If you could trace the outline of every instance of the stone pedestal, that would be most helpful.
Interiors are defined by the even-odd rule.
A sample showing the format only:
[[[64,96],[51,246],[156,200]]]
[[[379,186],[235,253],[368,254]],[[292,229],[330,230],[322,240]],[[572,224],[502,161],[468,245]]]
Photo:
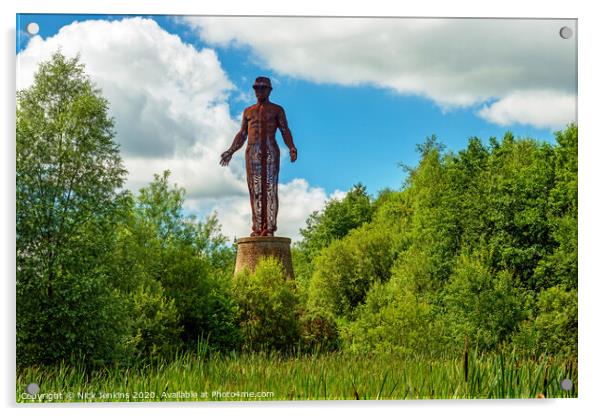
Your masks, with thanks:
[[[262,257],[274,257],[280,260],[288,277],[293,279],[294,277],[290,247],[291,239],[283,237],[245,237],[236,239],[237,249],[237,253],[235,269],[235,274],[242,271],[245,266],[252,272]]]

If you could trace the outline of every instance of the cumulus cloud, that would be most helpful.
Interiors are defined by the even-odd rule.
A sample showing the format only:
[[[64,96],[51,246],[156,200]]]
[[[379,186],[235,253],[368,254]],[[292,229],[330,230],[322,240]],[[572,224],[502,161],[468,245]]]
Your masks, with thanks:
[[[504,126],[508,126],[515,123],[522,124],[529,124],[540,128],[551,127],[557,129],[562,129],[568,123],[575,120],[572,115],[576,113],[576,108],[577,104],[575,95],[553,91],[517,91],[509,94],[499,100],[488,106],[484,107],[477,113],[483,118],[491,122]]]
[[[129,173],[126,187],[134,191],[150,182],[155,174],[169,169],[172,173],[170,180],[187,189],[187,206],[201,208],[205,211],[217,210],[227,237],[249,235],[250,213],[242,152],[238,153],[227,168],[219,167],[219,156],[230,144],[239,126],[240,115],[236,120],[232,118],[227,100],[233,94],[239,94],[223,69],[214,49],[206,48],[199,50],[164,30],[153,19],[139,18],[127,18],[114,21],[92,20],[73,23],[62,28],[55,36],[45,39],[35,35],[18,57],[17,86],[20,90],[32,84],[34,73],[39,63],[49,59],[52,53],[59,49],[66,56],[80,55],[88,73],[110,103],[110,113],[115,119],[117,135],[125,165]],[[294,181],[289,184],[281,184],[282,213],[279,218],[281,224],[285,224],[280,235],[302,226],[306,217],[326,199],[323,189],[310,187],[305,181]],[[292,189],[303,194],[292,197]],[[300,198],[299,205],[293,202],[294,198]]]
[[[80,55],[87,72],[100,88],[110,104],[110,113],[115,119],[117,137],[126,165],[131,171],[129,186],[135,189],[147,183],[155,172],[170,168],[179,182],[190,181],[191,168],[199,178],[211,177],[213,187],[225,192],[239,192],[240,186],[232,181],[233,171],[223,175],[212,174],[218,164],[217,156],[227,145],[238,125],[231,117],[226,99],[234,87],[223,70],[214,50],[207,48],[200,51],[182,42],[179,37],[165,32],[153,19],[133,18],[116,21],[92,20],[71,24],[60,29],[57,35],[46,39],[36,36],[18,56],[18,89],[30,85],[39,62],[49,59],[51,54],[57,50],[68,56]]]
[[[564,25],[575,29],[575,20],[443,19],[344,18],[187,17],[182,20],[195,29],[204,41],[221,46],[249,46],[257,62],[268,66],[277,73],[312,81],[352,85],[371,85],[392,90],[401,94],[413,94],[429,98],[446,110],[464,106],[478,106],[496,97],[502,101],[510,94],[526,95],[533,91],[547,90],[559,94],[576,96],[576,38],[566,40],[559,37],[559,29]],[[539,126],[551,127],[556,125],[557,116],[543,113],[538,118]],[[565,107],[564,119],[576,120],[575,108]],[[538,111],[535,106],[528,111]]]

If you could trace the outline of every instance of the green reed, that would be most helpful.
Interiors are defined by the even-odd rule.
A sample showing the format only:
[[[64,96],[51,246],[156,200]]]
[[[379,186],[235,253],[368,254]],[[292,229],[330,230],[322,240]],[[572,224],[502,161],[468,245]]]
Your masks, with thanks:
[[[362,355],[340,352],[307,355],[285,356],[274,353],[220,354],[199,350],[196,354],[188,353],[179,355],[170,361],[161,361],[129,368],[105,368],[99,371],[87,372],[80,366],[62,365],[51,367],[30,367],[18,372],[16,383],[16,401],[22,403],[53,402],[157,401],[262,400],[388,399],[517,398],[564,398],[577,397],[577,364],[574,358],[557,359],[553,357],[526,358],[512,352],[496,354],[480,354],[474,351],[457,358],[439,359],[395,353],[371,353]],[[30,382],[40,384],[40,394],[32,399],[23,393]],[[235,392],[268,392],[259,397],[237,396]],[[563,391],[561,381],[570,378],[574,384],[570,391]],[[61,393],[60,398],[50,393]]]

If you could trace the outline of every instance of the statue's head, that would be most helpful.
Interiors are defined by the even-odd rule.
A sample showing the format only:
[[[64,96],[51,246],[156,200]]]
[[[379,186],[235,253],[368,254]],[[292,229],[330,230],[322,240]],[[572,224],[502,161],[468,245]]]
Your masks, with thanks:
[[[261,76],[256,78],[254,85],[253,83],[253,88],[255,92],[256,97],[260,100],[265,100],[270,95],[272,88],[270,79],[266,77]]]

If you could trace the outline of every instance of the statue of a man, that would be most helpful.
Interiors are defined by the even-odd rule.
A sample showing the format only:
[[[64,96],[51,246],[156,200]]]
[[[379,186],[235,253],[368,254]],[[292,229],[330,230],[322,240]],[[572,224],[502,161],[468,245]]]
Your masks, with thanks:
[[[280,156],[280,151],[275,139],[276,128],[279,128],[285,143],[289,149],[291,163],[297,159],[297,150],[293,142],[293,138],[288,126],[284,110],[281,106],[269,101],[269,96],[272,89],[270,79],[266,77],[257,77],[253,86],[257,100],[256,104],[246,108],[243,113],[241,128],[236,135],[230,148],[221,155],[221,166],[228,166],[234,152],[241,148],[248,137],[248,142],[245,155],[248,186],[252,211],[252,231],[251,236],[273,236],[277,228],[276,221],[278,210],[278,197],[277,192]]]

